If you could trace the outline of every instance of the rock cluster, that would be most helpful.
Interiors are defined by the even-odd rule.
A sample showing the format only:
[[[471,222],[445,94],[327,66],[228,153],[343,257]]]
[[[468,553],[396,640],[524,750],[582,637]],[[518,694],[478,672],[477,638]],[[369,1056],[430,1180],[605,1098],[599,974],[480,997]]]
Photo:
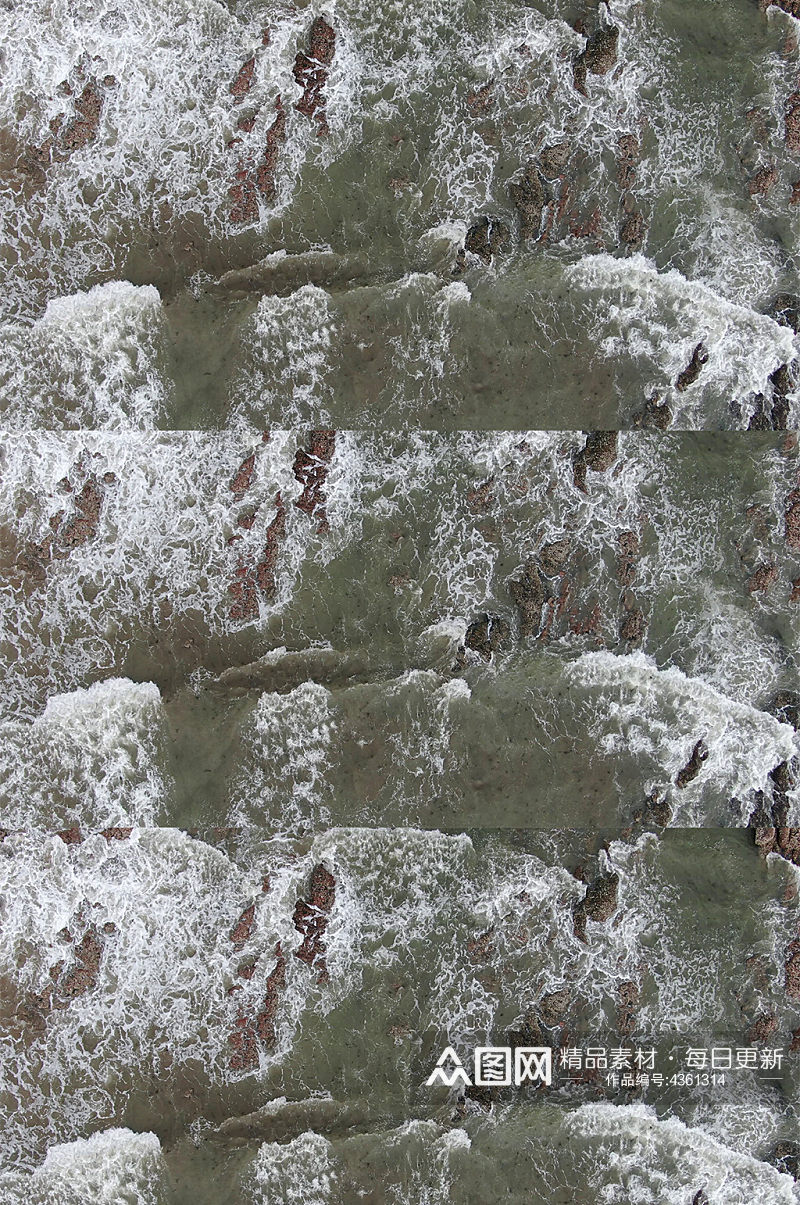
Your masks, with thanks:
[[[309,34],[308,50],[297,54],[293,69],[294,80],[303,88],[303,95],[296,105],[298,111],[316,122],[318,135],[328,134],[329,130],[326,113],[327,103],[324,90],[329,74],[329,70],[334,58],[336,37],[335,30],[322,16],[318,16],[312,24]]]
[[[599,27],[587,40],[584,50],[575,60],[573,66],[573,82],[577,91],[586,97],[587,72],[599,76],[605,75],[613,69],[618,60],[619,28],[613,25]]]
[[[786,99],[784,116],[785,122],[785,145],[791,151],[795,152],[800,151],[800,90],[796,90]]]
[[[303,487],[300,497],[295,500],[295,506],[311,517],[317,519],[317,531],[321,534],[328,530],[325,487],[330,463],[335,449],[336,431],[322,429],[311,431],[307,448],[299,448],[296,453],[293,468],[294,476]]]
[[[509,246],[511,239],[510,231],[507,226],[496,218],[484,216],[477,221],[467,232],[463,248],[468,252],[477,256],[485,263],[490,263],[495,255]]]
[[[242,1011],[237,1018],[235,1028],[228,1041],[234,1050],[229,1063],[231,1070],[240,1071],[253,1070],[259,1066],[261,1045],[268,1048],[274,1047],[276,1039],[276,1018],[282,994],[286,986],[286,959],[279,942],[275,950],[276,963],[267,979],[262,1006],[258,1013],[252,1018]]]
[[[587,434],[584,447],[573,456],[573,482],[582,492],[586,492],[587,469],[603,474],[616,462],[618,455],[618,431],[595,431]]]
[[[614,871],[597,876],[589,885],[582,900],[575,905],[573,912],[574,933],[582,940],[586,941],[586,926],[587,918],[599,923],[606,923],[617,910],[618,902],[619,875]]]
[[[259,161],[244,162],[240,159],[234,182],[229,191],[232,204],[228,220],[233,224],[251,224],[258,220],[261,203],[268,204],[276,199],[276,175],[281,148],[286,140],[286,112],[279,94],[275,103],[276,115],[266,134],[263,152]],[[246,130],[247,124],[239,126]]]
[[[68,476],[59,483],[62,491],[69,496],[69,505],[59,510],[48,519],[50,533],[31,550],[38,561],[66,558],[72,552],[93,540],[97,534],[108,487],[115,485],[117,481],[115,474],[108,472],[99,477],[79,464],[72,473],[83,473],[84,480],[79,492]]]
[[[79,943],[75,944],[70,929],[63,929],[59,935],[60,940],[72,947],[70,957],[60,960],[50,967],[48,973],[51,983],[36,999],[36,1006],[43,1011],[50,1009],[66,1009],[73,1000],[84,995],[96,986],[105,945],[105,938],[116,932],[116,926],[109,921],[100,928],[90,923]],[[80,924],[80,916],[75,922]]]
[[[323,864],[319,863],[312,869],[307,900],[297,900],[293,916],[293,923],[303,939],[295,953],[296,957],[318,971],[317,982],[321,984],[327,982],[329,977],[325,956],[327,947],[324,939],[329,921],[329,915],[335,900],[335,879]]]
[[[497,652],[507,646],[510,636],[508,624],[501,617],[484,613],[471,623],[466,630],[464,643],[465,647],[479,653],[484,660],[488,660]]]
[[[117,81],[113,75],[107,75],[100,80],[93,75],[87,76],[87,67],[83,63],[76,68],[71,78],[63,81],[58,90],[62,95],[72,98],[72,113],[62,112],[49,122],[50,135],[37,147],[29,147],[23,159],[22,167],[44,182],[45,172],[51,163],[67,159],[75,152],[85,148],[96,139],[108,89],[114,88]]]

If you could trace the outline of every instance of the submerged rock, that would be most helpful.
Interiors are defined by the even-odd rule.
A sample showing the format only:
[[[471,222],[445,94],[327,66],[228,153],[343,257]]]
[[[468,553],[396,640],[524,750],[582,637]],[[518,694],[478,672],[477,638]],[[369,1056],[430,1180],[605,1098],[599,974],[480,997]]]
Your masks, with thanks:
[[[792,549],[800,550],[800,489],[794,489],[789,494],[786,501],[784,516],[786,544]]]
[[[539,153],[539,161],[543,175],[548,179],[553,179],[562,174],[570,158],[572,149],[570,143],[566,141],[548,145]]]
[[[567,987],[556,991],[549,993],[542,998],[539,1009],[542,1020],[545,1026],[552,1028],[561,1022],[568,1010],[571,1000],[571,995]]]
[[[615,66],[618,60],[619,29],[615,26],[609,26],[598,29],[589,39],[584,52],[584,58],[587,69],[594,75],[605,75]]]
[[[241,950],[251,936],[254,926],[255,905],[250,905],[243,911],[236,924],[231,931],[230,938],[233,943],[236,950]]]
[[[233,204],[228,216],[231,224],[252,224],[258,220],[261,202],[268,204],[276,199],[276,176],[280,150],[286,140],[286,114],[280,94],[275,102],[276,116],[267,132],[262,157],[258,163],[240,164],[236,176],[236,181],[228,191]]]
[[[768,1159],[780,1172],[792,1176],[795,1181],[800,1180],[800,1144],[792,1141],[781,1141],[774,1146]]]
[[[787,99],[785,106],[785,144],[790,151],[800,151],[800,90],[795,90]]]
[[[618,455],[618,431],[595,431],[588,434],[583,448],[573,456],[573,479],[575,486],[586,493],[586,472],[587,468],[599,473],[604,473],[616,462]]]
[[[617,1026],[620,1033],[625,1036],[629,1036],[633,1031],[640,1000],[640,987],[634,980],[628,980],[619,984],[617,990],[618,1007],[617,1014]]]
[[[766,563],[757,567],[748,579],[747,584],[749,593],[766,592],[779,579],[779,572],[776,564]]]
[[[635,413],[632,417],[633,426],[646,429],[666,430],[671,426],[673,419],[672,411],[668,404],[660,399],[658,394],[654,394],[647,401],[643,409]]]
[[[509,583],[509,590],[519,613],[520,621],[520,633],[523,638],[538,632],[541,625],[542,608],[546,598],[546,592],[542,583],[538,566],[535,561],[528,561],[520,576]]]
[[[615,26],[599,27],[588,39],[583,52],[574,59],[573,70],[573,85],[582,95],[586,95],[587,72],[600,76],[607,74],[616,64],[618,60],[619,29]]]
[[[318,520],[317,531],[321,534],[328,530],[325,487],[330,462],[335,451],[336,431],[327,429],[310,431],[308,444],[305,449],[299,448],[296,453],[293,466],[293,475],[304,486],[300,497],[295,500],[295,506],[309,516]]]
[[[539,552],[539,562],[544,573],[549,577],[554,577],[562,571],[572,549],[571,541],[566,537],[559,540],[546,543]]]
[[[234,96],[236,105],[241,103],[251,88],[253,82],[255,70],[255,56],[251,56],[241,67],[230,87],[230,92]]]
[[[528,163],[520,180],[511,182],[509,189],[510,196],[519,216],[519,232],[522,239],[529,239],[539,234],[547,198],[544,186],[536,163]]]
[[[228,588],[233,600],[228,614],[231,619],[238,622],[246,622],[259,618],[259,597],[269,600],[274,598],[276,590],[275,572],[279,554],[286,528],[286,509],[279,491],[275,498],[276,514],[267,528],[262,556],[257,562],[253,556],[244,558],[240,557],[233,581]]]

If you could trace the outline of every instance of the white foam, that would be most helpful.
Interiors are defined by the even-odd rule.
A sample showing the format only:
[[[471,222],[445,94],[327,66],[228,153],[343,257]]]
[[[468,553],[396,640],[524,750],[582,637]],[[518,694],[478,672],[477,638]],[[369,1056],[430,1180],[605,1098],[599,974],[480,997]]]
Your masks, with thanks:
[[[119,1205],[134,1200],[137,1205],[161,1205],[166,1184],[166,1171],[158,1138],[154,1133],[135,1133],[128,1129],[113,1127],[83,1139],[50,1147],[42,1165],[29,1174],[0,1176],[0,1190],[9,1195],[2,1196],[6,1205]]]
[[[307,824],[317,827],[329,818],[327,777],[331,760],[331,746],[336,734],[337,726],[331,695],[325,687],[313,682],[306,682],[285,694],[265,693],[261,695],[244,731],[245,760],[232,791],[231,823],[242,823],[256,816],[269,815],[287,828]]]
[[[750,1156],[737,1153],[701,1131],[686,1126],[675,1118],[658,1119],[654,1111],[643,1105],[616,1105],[587,1103],[565,1117],[564,1127],[568,1136],[587,1142],[598,1169],[589,1177],[603,1202],[631,1205],[683,1205],[702,1187],[715,1205],[751,1205],[755,1200],[768,1205],[795,1205],[797,1200],[792,1179]]]
[[[639,254],[621,260],[602,254],[588,256],[564,270],[569,283],[586,293],[591,335],[606,358],[629,357],[638,362],[641,372],[653,374],[643,380],[643,392],[665,391],[678,424],[705,425],[712,419],[708,409],[709,397],[715,397],[719,421],[724,418],[728,399],[746,400],[751,394],[767,392],[769,375],[779,366],[797,357],[800,348],[792,330],[744,305],[729,300],[700,280],[689,280],[675,269],[659,272],[654,262]],[[696,382],[680,394],[673,386],[678,375],[688,364],[696,345],[703,341],[709,357]]]
[[[286,297],[264,295],[242,333],[244,361],[232,385],[232,420],[257,422],[263,413],[280,413],[282,423],[313,421],[322,427],[329,422],[335,404],[330,383],[330,349],[337,330],[329,293],[317,286],[308,283]]]
[[[285,1143],[263,1143],[245,1179],[246,1190],[254,1205],[270,1205],[277,1200],[288,1205],[325,1205],[335,1199],[333,1195],[337,1182],[333,1167],[330,1143],[321,1135],[308,1131]]]
[[[588,705],[590,731],[606,755],[627,755],[643,761],[648,780],[643,785],[644,793],[669,786],[688,761],[697,740],[704,740],[710,752],[696,779],[683,790],[672,792],[676,823],[701,823],[698,801],[706,784],[712,785],[714,792],[739,800],[739,823],[747,823],[749,793],[766,787],[768,771],[797,752],[794,729],[759,710],[730,698],[699,678],[688,677],[676,667],[659,668],[653,659],[638,651],[623,657],[604,651],[584,654],[564,668],[566,681],[591,693]]]
[[[58,427],[153,428],[163,416],[169,389],[161,374],[159,360],[164,335],[160,296],[153,286],[136,287],[125,282],[111,282],[71,296],[49,300],[44,315],[30,326],[9,322],[0,328],[0,414],[4,426],[10,430],[33,426]]]
[[[117,678],[95,683],[89,688],[50,697],[42,715],[32,721],[8,721],[0,727],[3,735],[1,758],[3,785],[2,819],[6,827],[46,826],[60,828],[75,824],[89,829],[136,824],[152,824],[163,813],[168,787],[162,768],[165,736],[160,693],[154,683],[136,683]]]

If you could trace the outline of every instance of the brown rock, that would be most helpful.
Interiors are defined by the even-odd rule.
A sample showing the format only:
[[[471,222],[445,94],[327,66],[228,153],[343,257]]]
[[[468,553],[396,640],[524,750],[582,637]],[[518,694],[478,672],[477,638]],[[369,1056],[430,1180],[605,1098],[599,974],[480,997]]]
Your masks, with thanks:
[[[508,624],[501,617],[485,613],[479,617],[468,626],[465,636],[465,646],[479,653],[485,660],[489,660],[493,654],[505,647],[508,643],[510,635]]]
[[[587,915],[591,919],[598,922],[605,922],[616,912],[618,904],[618,892],[619,876],[615,871],[596,877],[588,887],[583,901],[583,905]]]
[[[267,133],[262,158],[257,165],[240,163],[233,186],[228,190],[232,203],[228,220],[233,224],[251,224],[259,220],[260,202],[270,204],[276,198],[276,176],[280,149],[286,140],[286,114],[280,95],[276,99],[276,116]]]
[[[790,151],[800,151],[800,90],[795,90],[788,98],[785,105],[785,144]]]
[[[619,876],[615,871],[596,877],[587,888],[583,899],[577,903],[573,911],[574,932],[581,940],[586,940],[586,924],[587,918],[599,923],[604,923],[616,912],[618,905],[618,892]]]
[[[800,1000],[800,941],[794,940],[787,945],[785,964],[785,992],[791,999]]]
[[[763,592],[767,591],[778,579],[779,575],[777,566],[774,564],[761,564],[748,579],[747,588],[750,593]]]
[[[746,1039],[747,1043],[752,1045],[765,1043],[777,1031],[779,1027],[777,1018],[774,1013],[765,1013],[755,1019],[748,1029]]]
[[[231,931],[230,938],[233,943],[236,950],[241,950],[251,936],[254,926],[255,905],[250,905],[243,912],[235,925]]]
[[[645,223],[643,215],[637,210],[632,210],[625,218],[620,227],[620,239],[623,244],[630,246],[634,246],[639,244],[643,241],[645,232]]]
[[[296,105],[296,109],[317,123],[319,135],[327,134],[329,129],[326,114],[326,100],[324,89],[329,73],[329,69],[334,57],[336,36],[334,28],[321,16],[317,16],[312,24],[309,35],[308,53],[297,53],[293,69],[294,80],[303,88],[303,95]]]
[[[280,999],[280,995],[285,988],[286,982],[286,958],[282,951],[280,943],[277,944],[275,953],[277,961],[275,967],[267,979],[266,989],[263,1006],[256,1019],[256,1031],[261,1041],[268,1046],[274,1045],[275,1039],[275,1019]]]
[[[630,586],[635,577],[635,568],[640,549],[640,543],[638,535],[633,531],[624,531],[618,535],[617,542],[619,551],[617,573],[617,578],[621,585]]]
[[[277,512],[267,529],[265,545],[261,560],[255,563],[240,560],[234,579],[228,588],[234,600],[228,613],[231,619],[241,622],[249,621],[257,618],[259,614],[259,596],[269,599],[274,598],[276,588],[275,573],[281,543],[285,534],[286,510],[279,492],[275,501]]]
[[[329,914],[335,899],[335,878],[321,862],[313,868],[309,885],[308,900],[297,900],[293,916],[294,927],[304,936],[301,944],[295,952],[296,957],[319,971],[317,983],[328,982],[328,974],[325,958],[326,945],[324,939],[329,920]]]
[[[77,845],[82,843],[83,838],[79,828],[76,826],[61,831],[56,834],[66,845]]]
[[[595,431],[588,434],[584,450],[587,466],[595,472],[605,472],[617,460],[618,452],[618,431]]]
[[[85,994],[96,986],[104,946],[100,934],[94,926],[90,926],[86,931],[81,941],[73,950],[73,958],[71,962],[60,961],[50,968],[49,975],[53,982],[52,1007],[62,1009],[67,1008],[70,1001]]]
[[[695,745],[690,758],[686,764],[678,773],[675,781],[678,788],[683,789],[697,777],[705,761],[709,755],[709,751],[704,741],[700,739]]]
[[[631,133],[620,135],[617,144],[617,179],[619,186],[622,190],[630,189],[635,181],[636,169],[640,159],[640,147],[638,139]]]
[[[749,194],[752,196],[768,196],[778,181],[778,173],[774,165],[765,165],[756,172],[749,182],[748,187]]]
[[[620,625],[619,634],[621,640],[633,644],[640,644],[647,631],[647,620],[641,608],[633,607],[626,612]]]
[[[229,488],[237,500],[241,499],[249,488],[252,483],[254,473],[255,461],[255,454],[251,453],[245,459],[230,482]]]
[[[540,1003],[539,1009],[542,1020],[545,1026],[552,1028],[562,1021],[569,1007],[571,1000],[569,989],[564,988],[545,995]]]
[[[794,489],[788,495],[784,514],[785,526],[785,539],[788,546],[793,549],[800,550],[800,489]]]
[[[583,56],[587,70],[596,75],[605,75],[616,65],[618,58],[619,29],[615,26],[599,28],[588,40]]]
[[[586,469],[589,468],[596,472],[606,472],[617,461],[618,451],[618,431],[596,431],[588,433],[584,447],[573,456],[573,479],[575,486],[586,493]]]
[[[640,987],[635,981],[629,980],[619,984],[617,990],[618,1005],[617,1022],[619,1032],[625,1036],[629,1036],[633,1031],[640,1000]]]
[[[796,1182],[800,1177],[800,1144],[790,1141],[781,1141],[774,1146],[769,1159],[780,1172],[792,1176]]]
[[[472,116],[477,117],[485,114],[494,106],[494,81],[490,81],[477,90],[471,89],[467,96],[467,106]]]
[[[336,432],[332,430],[316,430],[311,432],[307,449],[298,449],[296,453],[293,468],[294,477],[303,485],[303,490],[299,498],[294,501],[296,507],[313,518],[318,518],[317,532],[323,533],[329,529],[325,506],[326,497],[324,489],[329,465],[335,449]]]
[[[569,142],[564,141],[548,145],[540,152],[539,161],[542,172],[546,179],[554,179],[562,174],[569,160],[571,153],[571,146]]]
[[[554,577],[562,571],[571,551],[571,541],[566,537],[556,541],[546,543],[539,552],[539,560],[542,570],[547,577]]]
[[[236,104],[240,104],[252,86],[255,69],[255,57],[251,56],[242,66],[230,87],[230,92],[234,96]]]
[[[666,402],[660,400],[658,394],[654,394],[645,404],[644,408],[633,415],[633,426],[641,428],[664,430],[668,429],[672,422],[673,416],[671,409]]]
[[[707,363],[708,353],[704,344],[701,342],[696,345],[688,365],[678,376],[674,387],[680,392],[684,391],[697,380],[703,366]]]
[[[510,240],[510,233],[507,226],[496,219],[484,216],[468,230],[464,244],[465,250],[479,257],[486,263],[490,263],[496,254],[508,247]]]

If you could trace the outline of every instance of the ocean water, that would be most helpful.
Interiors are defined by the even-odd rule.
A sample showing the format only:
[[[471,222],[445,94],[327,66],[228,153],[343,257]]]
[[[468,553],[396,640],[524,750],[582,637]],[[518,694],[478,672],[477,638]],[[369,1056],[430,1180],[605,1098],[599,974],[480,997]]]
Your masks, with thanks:
[[[778,1073],[733,1069],[724,1088],[649,1086],[614,1091],[597,1078],[557,1073],[551,1088],[463,1090],[425,1083],[441,1048],[500,1044],[525,1027],[545,1044],[649,1045],[668,1068],[688,1046],[748,1046],[758,1018],[772,1018],[768,1046],[786,1045],[798,1023],[798,1003],[784,989],[785,945],[797,925],[797,869],[774,854],[764,860],[747,832],[675,829],[630,840],[591,832],[555,835],[483,830],[455,835],[409,828],[328,828],[312,839],[294,840],[249,828],[205,838],[170,828],[134,829],[124,838],[95,834],[79,844],[28,833],[9,835],[2,844],[2,974],[9,987],[4,1028],[5,1200],[127,1200],[273,1200],[355,1200],[362,1190],[390,1200],[486,1200],[504,1184],[511,1199],[566,1200],[567,1188],[592,1200],[677,1201],[688,1186],[714,1188],[724,1201],[795,1201],[792,1179],[769,1163],[772,1150],[793,1133],[798,1074],[791,1054]],[[297,957],[296,900],[307,895],[312,867],[323,865],[335,883],[321,963]],[[575,928],[575,909],[592,881],[611,874],[619,876],[614,915]],[[235,1042],[270,997],[276,1004],[244,1067]],[[99,948],[87,988],[73,968],[88,965],[86,932]],[[620,1003],[631,984],[637,989],[631,1011]],[[276,951],[284,950],[282,976],[275,978]]]
[[[0,1205],[739,1205],[800,1202],[800,631],[800,280],[800,2],[751,0],[330,0],[18,0],[0,14]],[[526,1051],[550,1072],[521,1076]]]
[[[427,828],[601,826],[637,819],[656,806],[677,825],[742,825],[765,798],[795,819],[797,581],[799,577],[797,448],[784,434],[714,437],[623,432],[603,454],[580,433],[370,435],[279,430],[251,440],[238,433],[160,435],[38,432],[5,440],[1,489],[7,553],[4,577],[2,826],[102,827],[130,824],[260,824],[301,834],[328,824],[410,824]],[[327,440],[322,459],[307,453]]]
[[[135,0],[129,5],[26,1],[5,9],[0,27],[0,211],[4,228],[0,411],[7,427],[217,428],[231,423],[259,429],[266,423],[459,429],[667,426],[711,430],[797,425],[797,36],[791,1],[765,8],[753,0],[654,3],[427,0],[420,5],[337,2],[325,10],[261,0]]]

